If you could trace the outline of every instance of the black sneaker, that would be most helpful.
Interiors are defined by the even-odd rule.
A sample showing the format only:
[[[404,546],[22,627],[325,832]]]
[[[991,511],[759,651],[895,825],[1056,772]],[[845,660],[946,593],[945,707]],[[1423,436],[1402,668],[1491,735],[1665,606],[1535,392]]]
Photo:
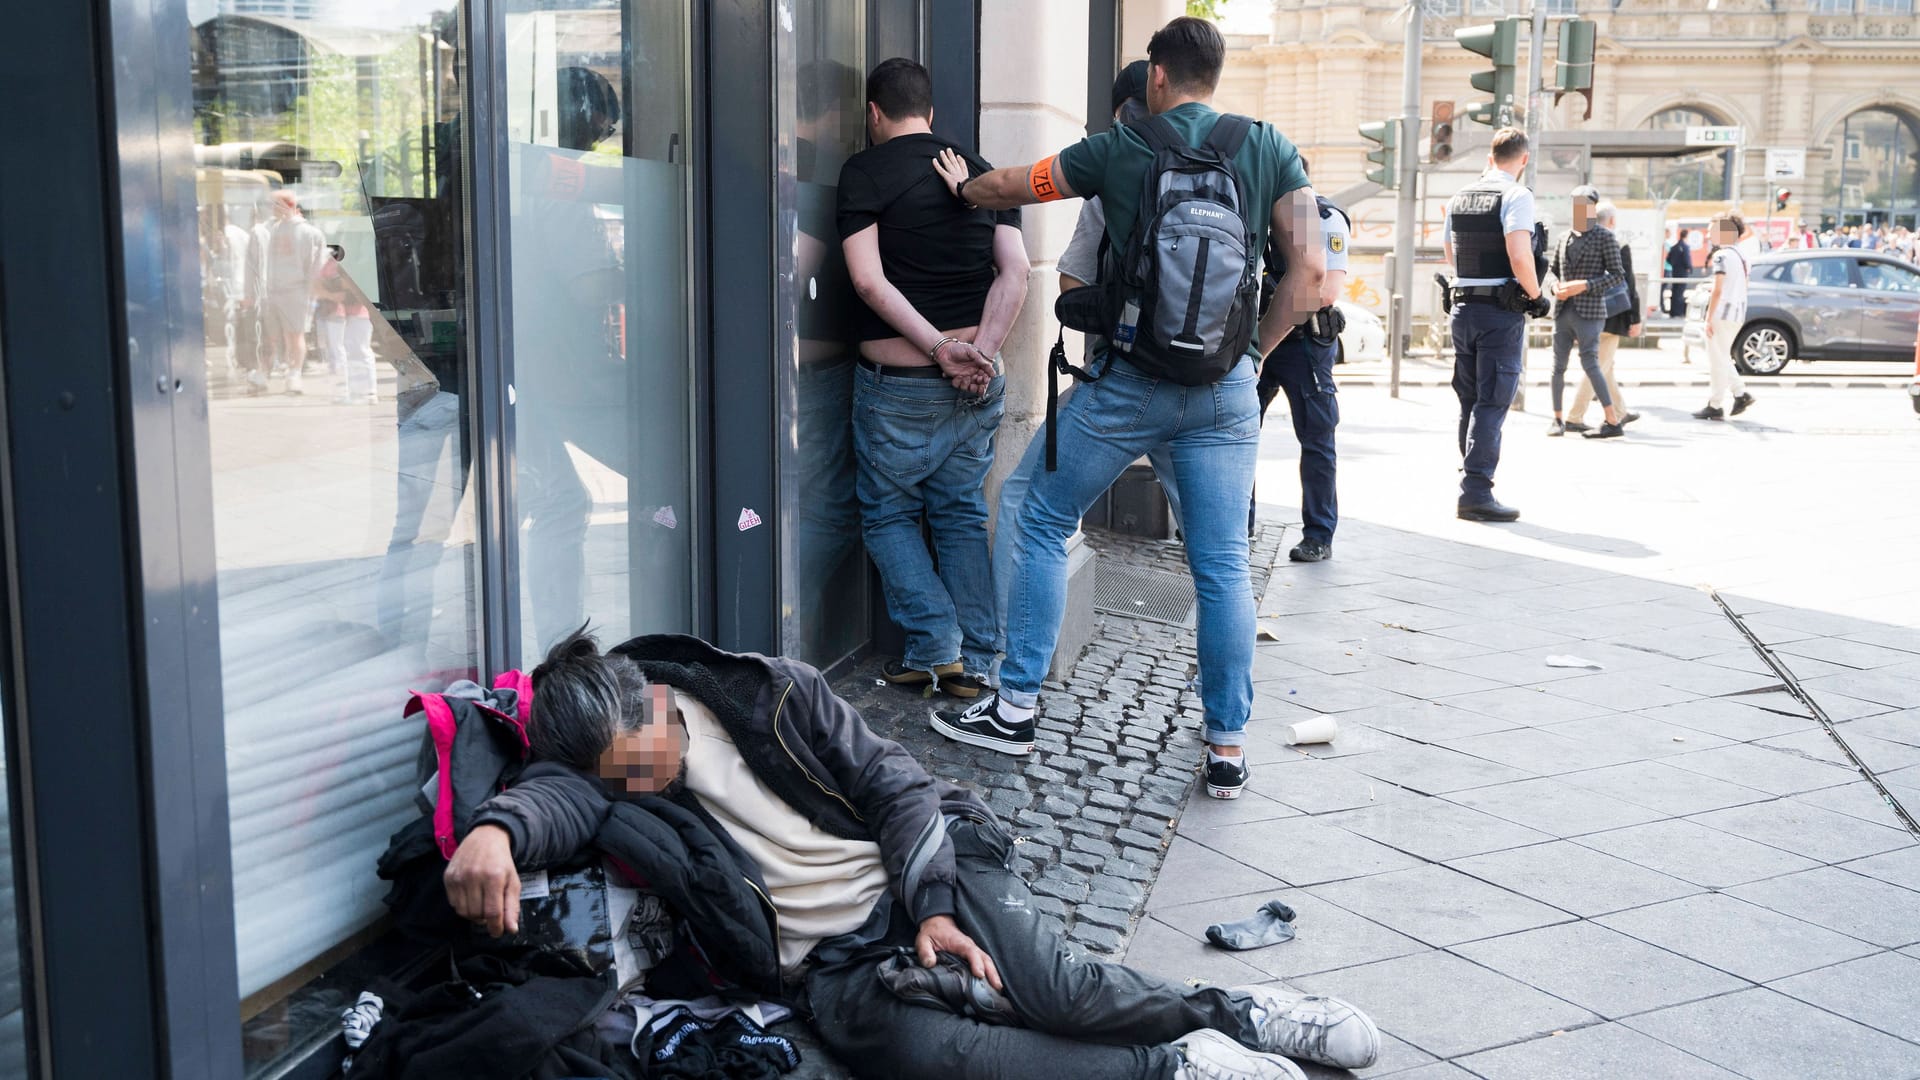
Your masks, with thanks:
[[[1629,411],[1624,413],[1621,417],[1619,424],[1623,427],[1636,421],[1641,418],[1641,414]]]
[[[1511,522],[1519,520],[1520,512],[1516,509],[1490,499],[1483,503],[1460,503],[1457,509],[1457,517],[1463,520],[1486,522]]]
[[[1310,538],[1306,538],[1289,552],[1289,559],[1294,562],[1312,562],[1325,561],[1331,557],[1332,549],[1330,543]]]
[[[1238,798],[1247,783],[1249,772],[1244,755],[1239,757],[1216,759],[1209,755],[1205,767],[1205,782],[1208,795],[1214,798],[1231,800]]]
[[[977,701],[966,709],[953,711],[934,710],[929,725],[938,733],[952,740],[1012,755],[1026,755],[1034,749],[1034,725],[1031,718],[1015,722],[1003,720],[998,709],[998,694],[993,694]]]
[[[1726,416],[1725,412],[1720,408],[1709,405],[1691,415],[1696,419],[1705,420],[1724,420]]]
[[[1575,421],[1567,421],[1564,425],[1565,431],[1569,433],[1584,433],[1590,431],[1591,427],[1583,422]]]
[[[1752,395],[1743,393],[1734,398],[1730,411],[1730,415],[1737,416],[1747,410],[1755,401]]]
[[[1590,439],[1601,439],[1616,438],[1624,435],[1624,429],[1622,425],[1617,423],[1605,423],[1598,430],[1586,433],[1584,437]]]

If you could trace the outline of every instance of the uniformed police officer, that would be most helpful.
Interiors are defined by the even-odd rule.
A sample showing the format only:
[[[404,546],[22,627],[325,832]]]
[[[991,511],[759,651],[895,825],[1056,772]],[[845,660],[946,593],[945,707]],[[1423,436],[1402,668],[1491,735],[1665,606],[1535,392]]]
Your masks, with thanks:
[[[1324,196],[1316,197],[1326,249],[1326,275],[1319,292],[1321,306],[1310,321],[1291,331],[1265,360],[1260,370],[1259,395],[1262,419],[1274,398],[1283,390],[1289,401],[1293,428],[1300,448],[1299,466],[1303,538],[1288,554],[1293,562],[1315,562],[1330,558],[1337,516],[1335,432],[1340,417],[1332,369],[1338,354],[1338,335],[1344,327],[1344,318],[1334,306],[1345,285],[1351,229],[1350,216]]]
[[[1527,317],[1547,315],[1551,305],[1540,293],[1537,255],[1544,250],[1544,237],[1536,242],[1533,193],[1519,183],[1529,157],[1527,136],[1520,129],[1508,127],[1495,132],[1486,173],[1452,197],[1448,207],[1445,240],[1446,257],[1457,273],[1450,292],[1451,328],[1456,357],[1452,383],[1460,403],[1459,444],[1465,462],[1457,515],[1471,521],[1510,522],[1519,519],[1519,511],[1496,501],[1492,492],[1503,424],[1522,377]]]

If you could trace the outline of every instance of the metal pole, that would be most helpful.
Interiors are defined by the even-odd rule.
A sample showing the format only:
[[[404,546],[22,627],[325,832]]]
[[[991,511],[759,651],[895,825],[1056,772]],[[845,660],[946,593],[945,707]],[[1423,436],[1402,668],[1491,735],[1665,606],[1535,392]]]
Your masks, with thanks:
[[[1539,135],[1543,109],[1542,72],[1546,18],[1546,12],[1539,0],[1532,0],[1531,7],[1532,20],[1526,103],[1525,128],[1530,153],[1522,183],[1531,189],[1534,185],[1537,160],[1539,156]]]
[[[1399,142],[1399,170],[1394,261],[1390,282],[1393,321],[1390,351],[1392,393],[1397,398],[1401,366],[1411,340],[1411,292],[1417,223],[1418,144],[1421,115],[1420,81],[1423,40],[1423,3],[1413,2],[1406,7],[1405,50],[1403,73],[1403,104]]]

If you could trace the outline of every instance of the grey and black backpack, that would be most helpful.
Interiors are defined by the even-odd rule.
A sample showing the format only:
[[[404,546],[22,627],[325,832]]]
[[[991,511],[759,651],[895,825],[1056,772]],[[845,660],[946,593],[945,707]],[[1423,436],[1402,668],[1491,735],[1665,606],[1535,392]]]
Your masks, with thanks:
[[[1129,125],[1155,155],[1145,176],[1139,214],[1127,241],[1102,271],[1111,351],[1146,373],[1184,385],[1206,385],[1222,379],[1241,360],[1253,338],[1258,320],[1259,262],[1254,230],[1246,219],[1246,193],[1233,161],[1254,122],[1244,116],[1221,115],[1202,146],[1190,147],[1164,116],[1151,116]]]

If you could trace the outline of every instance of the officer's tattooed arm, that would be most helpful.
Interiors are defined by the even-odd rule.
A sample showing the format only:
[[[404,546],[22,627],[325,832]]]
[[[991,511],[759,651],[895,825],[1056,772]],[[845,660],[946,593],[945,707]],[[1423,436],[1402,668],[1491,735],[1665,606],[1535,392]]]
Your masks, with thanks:
[[[1259,326],[1259,348],[1263,356],[1271,352],[1291,329],[1310,318],[1321,306],[1320,291],[1326,276],[1326,245],[1314,192],[1310,187],[1302,187],[1283,196],[1273,204],[1270,224],[1275,242],[1286,255],[1286,271],[1276,287],[1273,300]]]
[[[1078,197],[1059,172],[1057,155],[1030,165],[995,169],[969,180],[966,161],[949,148],[935,158],[934,167],[950,191],[959,196],[958,186],[965,181],[964,201],[972,206],[993,210],[1001,210],[1031,204]]]

